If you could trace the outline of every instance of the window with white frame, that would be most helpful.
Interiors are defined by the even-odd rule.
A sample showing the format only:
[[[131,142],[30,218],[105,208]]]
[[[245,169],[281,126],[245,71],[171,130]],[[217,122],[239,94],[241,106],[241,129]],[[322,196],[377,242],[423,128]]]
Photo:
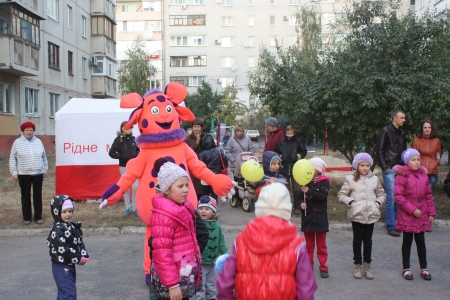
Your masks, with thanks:
[[[205,46],[206,44],[206,40],[205,36],[190,36],[188,39],[188,45],[191,46]]]
[[[143,9],[143,11],[154,11],[155,9],[155,5],[154,1],[143,1],[142,7]]]
[[[85,16],[82,16],[82,37],[86,37],[86,21],[87,21]]]
[[[13,113],[13,98],[11,94],[12,90],[11,85],[0,83],[0,113]]]
[[[222,17],[222,26],[233,26],[233,18],[231,17]]]
[[[232,6],[233,4],[233,0],[222,0],[221,3],[222,6]]]
[[[231,77],[229,78],[221,78],[222,88],[225,88],[230,85],[233,86],[235,85],[235,79]]]
[[[107,76],[112,78],[116,78],[116,63],[110,60],[105,56],[96,56],[97,60],[97,65],[93,65],[92,68],[92,75],[95,76]]]
[[[248,67],[251,68],[255,67],[255,57],[248,57]]]
[[[170,0],[170,5],[179,5],[186,4],[186,1],[188,0]]]
[[[54,118],[55,117],[55,113],[61,108],[60,101],[60,95],[55,93],[49,93],[50,103],[50,112],[49,116],[50,118]]]
[[[269,0],[269,5],[275,5],[276,4],[276,0]]]
[[[234,58],[230,57],[223,57],[221,60],[221,64],[222,68],[230,68],[234,63]]]
[[[73,27],[73,10],[71,6],[69,5],[67,5],[67,18],[68,28],[72,29]]]
[[[144,21],[144,30],[147,31],[154,31],[152,32],[159,31],[157,32],[161,31],[162,26],[162,22],[160,21]],[[138,24],[142,23],[142,21],[139,21],[135,22],[131,22],[136,25],[134,30],[127,29],[129,30],[127,31],[142,31],[142,27]]]
[[[59,0],[47,0],[47,16],[57,21],[59,20]]]
[[[200,56],[189,56],[188,59],[188,65],[191,66],[206,66],[206,56],[202,56],[198,55]]]
[[[203,81],[207,78],[204,76],[192,76],[190,77],[189,78],[189,86],[201,86]]]
[[[187,46],[187,36],[172,36],[170,45],[173,46]]]
[[[254,25],[254,16],[249,16],[248,19],[248,25],[249,27],[253,27]]]
[[[187,4],[192,5],[202,5],[206,4],[206,0],[187,0]]]
[[[136,5],[134,4],[123,4],[121,8],[121,11],[124,12],[136,12]]]
[[[172,62],[171,67],[185,67],[186,65],[186,58],[184,57],[182,58],[175,58],[172,60],[170,61]]]
[[[292,26],[296,26],[297,20],[296,22],[296,17],[295,15],[291,15],[289,18],[289,25]]]
[[[248,5],[250,6],[254,5],[254,0],[248,0]]]
[[[276,17],[274,16],[270,16],[270,26],[275,26],[276,24]]]
[[[234,45],[233,38],[231,37],[222,37],[221,40],[221,47],[234,47]]]
[[[38,113],[38,102],[39,90],[32,89],[28,88],[25,88],[25,114],[33,115],[37,115]]]
[[[276,38],[275,36],[271,36],[269,39],[269,46],[274,47],[276,46]]]
[[[87,79],[87,59],[83,57],[82,60],[82,77],[83,79]]]
[[[162,85],[162,81],[160,80],[150,80],[150,89],[156,89],[154,88],[161,89]]]
[[[289,5],[301,5],[301,0],[289,0]]]
[[[255,45],[254,38],[253,36],[249,36],[248,39],[248,43],[249,47],[254,47]]]

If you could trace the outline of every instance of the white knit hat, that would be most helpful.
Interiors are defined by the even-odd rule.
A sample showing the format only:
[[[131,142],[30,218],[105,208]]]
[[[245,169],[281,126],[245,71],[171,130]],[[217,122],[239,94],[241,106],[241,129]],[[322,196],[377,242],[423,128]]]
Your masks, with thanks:
[[[163,163],[159,168],[158,175],[158,182],[159,188],[162,193],[166,192],[174,182],[178,179],[182,177],[188,177],[189,179],[187,172],[183,169],[177,165],[173,163],[168,161],[164,158],[155,161],[155,165]]]
[[[281,218],[287,221],[289,221],[291,217],[292,207],[290,196],[290,194],[286,186],[280,183],[274,182],[262,188],[257,201],[255,205],[255,213],[256,217],[269,216],[273,216]]]

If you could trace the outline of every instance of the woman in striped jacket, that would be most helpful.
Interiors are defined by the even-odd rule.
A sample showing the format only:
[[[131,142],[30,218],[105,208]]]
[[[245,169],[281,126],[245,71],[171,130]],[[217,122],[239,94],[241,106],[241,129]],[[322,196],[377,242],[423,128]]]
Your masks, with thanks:
[[[21,200],[22,206],[23,222],[27,225],[31,223],[32,214],[31,203],[31,185],[33,185],[33,194],[34,220],[41,225],[44,221],[42,218],[42,187],[43,179],[48,169],[48,164],[45,149],[40,139],[34,137],[35,124],[31,122],[25,122],[20,127],[22,132],[21,137],[15,140],[12,147],[10,155],[9,164],[11,174],[14,181],[18,181],[21,189]]]

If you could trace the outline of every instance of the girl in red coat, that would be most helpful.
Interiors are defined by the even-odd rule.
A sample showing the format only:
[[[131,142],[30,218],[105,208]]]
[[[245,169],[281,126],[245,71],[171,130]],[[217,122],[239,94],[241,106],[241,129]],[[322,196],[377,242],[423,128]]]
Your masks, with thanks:
[[[187,199],[189,187],[188,173],[182,168],[164,158],[161,158],[155,161],[154,167],[158,174],[158,184],[160,192],[152,198],[153,207],[150,222],[152,229],[152,247],[151,282],[150,299],[154,298],[152,292],[160,299],[187,299],[194,296],[199,286],[201,267],[201,255],[196,236],[196,231],[194,223],[195,213],[192,204]]]
[[[270,300],[277,299],[290,300],[301,299],[305,300],[313,299],[317,286],[302,236],[297,232],[296,225],[290,222],[292,207],[289,191],[283,184],[276,182],[262,188],[258,200],[255,205],[255,211],[256,219],[250,221],[240,234],[236,238],[231,255],[226,258],[223,264],[224,256],[220,256],[216,264],[216,271],[218,271],[217,290],[218,288],[217,300],[248,299]]]
[[[396,166],[392,169],[397,175],[394,185],[394,197],[395,201],[398,205],[398,209],[396,225],[396,230],[403,232],[402,256],[403,264],[403,277],[407,280],[413,280],[413,276],[410,268],[410,254],[413,237],[416,243],[421,271],[421,277],[427,280],[431,280],[431,275],[427,269],[425,238],[424,233],[430,230],[436,214],[433,198],[426,169],[420,165],[420,153],[414,149],[407,149],[402,154],[402,160],[405,166]]]

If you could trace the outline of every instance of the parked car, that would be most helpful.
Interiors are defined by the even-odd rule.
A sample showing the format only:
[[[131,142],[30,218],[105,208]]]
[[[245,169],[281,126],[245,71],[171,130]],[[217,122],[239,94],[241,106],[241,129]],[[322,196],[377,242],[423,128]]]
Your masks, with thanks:
[[[260,136],[259,131],[257,130],[248,130],[247,132],[247,136],[249,136],[251,140],[255,140],[257,141]]]

